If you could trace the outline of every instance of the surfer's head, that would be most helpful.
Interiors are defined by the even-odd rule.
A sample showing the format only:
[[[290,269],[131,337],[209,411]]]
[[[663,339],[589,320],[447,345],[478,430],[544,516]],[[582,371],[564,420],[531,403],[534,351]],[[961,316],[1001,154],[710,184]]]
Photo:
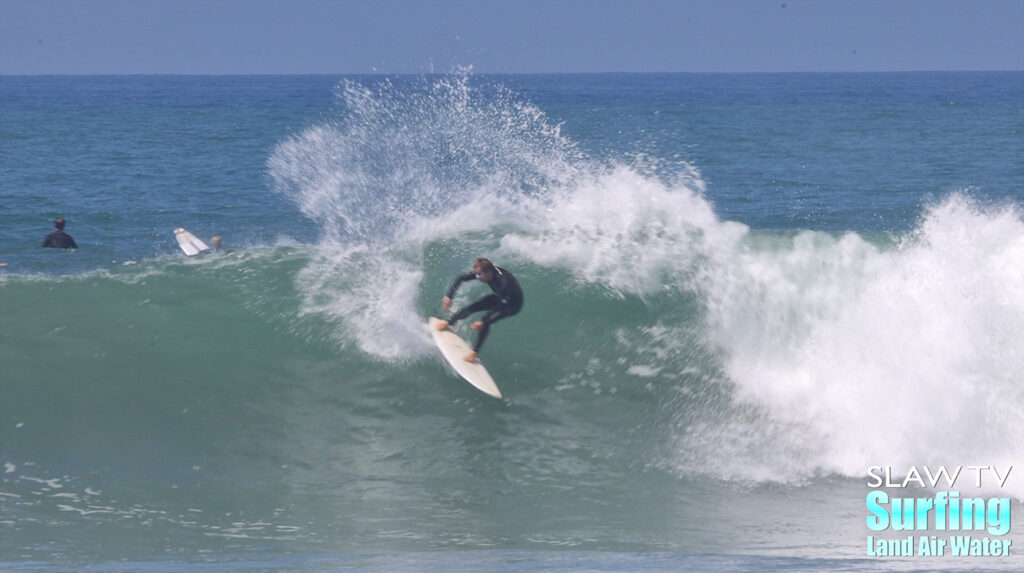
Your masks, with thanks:
[[[60,217],[59,217],[55,219],[54,225],[57,230],[61,231],[65,228],[66,222],[64,218]]]
[[[476,276],[476,278],[485,282],[489,282],[494,276],[494,265],[489,259],[481,257],[476,260],[473,266],[473,270]]]

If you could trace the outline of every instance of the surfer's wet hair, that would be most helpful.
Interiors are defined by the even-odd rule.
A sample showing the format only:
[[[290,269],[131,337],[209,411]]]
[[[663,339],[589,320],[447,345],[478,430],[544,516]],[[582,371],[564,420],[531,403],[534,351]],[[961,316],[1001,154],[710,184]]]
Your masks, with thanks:
[[[474,267],[475,269],[479,269],[479,273],[480,272],[494,271],[494,265],[488,258],[481,257],[476,260]]]

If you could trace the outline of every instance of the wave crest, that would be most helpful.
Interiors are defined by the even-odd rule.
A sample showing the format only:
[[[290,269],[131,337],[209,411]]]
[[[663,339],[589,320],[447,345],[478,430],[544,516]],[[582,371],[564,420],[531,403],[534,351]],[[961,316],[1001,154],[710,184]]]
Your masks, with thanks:
[[[567,275],[583,286],[597,285],[621,299],[638,298],[659,309],[645,316],[616,316],[607,329],[649,333],[650,339],[630,346],[607,341],[583,352],[619,352],[617,363],[657,392],[658,383],[685,391],[666,401],[670,449],[664,464],[674,468],[710,467],[720,477],[765,481],[824,473],[861,475],[868,466],[932,463],[1006,463],[1022,456],[1014,437],[1024,434],[1024,397],[1015,378],[1024,368],[1019,342],[1024,336],[1024,226],[1016,208],[985,209],[958,193],[928,209],[916,231],[901,238],[758,230],[717,218],[698,171],[682,162],[663,170],[649,159],[602,163],[588,157],[536,108],[499,87],[475,85],[466,74],[399,85],[387,80],[368,86],[347,82],[339,86],[339,117],[309,128],[279,145],[268,163],[275,181],[321,229],[322,241],[298,280],[306,311],[336,320],[340,339],[389,362],[414,358],[431,350],[421,319],[426,289],[440,297],[445,281],[477,255],[489,254],[542,276],[525,277],[531,306],[546,294],[531,292],[529,283],[551,285]],[[675,352],[665,338],[683,338],[697,350]],[[570,296],[592,297],[592,290],[569,286]],[[551,313],[549,322],[574,320]]]

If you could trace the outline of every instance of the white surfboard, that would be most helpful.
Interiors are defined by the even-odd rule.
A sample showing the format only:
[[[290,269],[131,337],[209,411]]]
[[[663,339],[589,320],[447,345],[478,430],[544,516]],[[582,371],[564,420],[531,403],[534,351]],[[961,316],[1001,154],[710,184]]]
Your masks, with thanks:
[[[195,235],[183,228],[178,228],[174,230],[175,237],[182,251],[188,256],[193,256],[207,252],[211,249],[202,240],[198,239]]]
[[[434,340],[444,357],[460,376],[475,387],[487,394],[497,398],[502,398],[501,393],[491,376],[479,361],[471,362],[464,361],[464,357],[472,351],[470,345],[456,333],[449,329],[438,331],[435,325],[441,320],[432,316],[429,320],[429,326]]]

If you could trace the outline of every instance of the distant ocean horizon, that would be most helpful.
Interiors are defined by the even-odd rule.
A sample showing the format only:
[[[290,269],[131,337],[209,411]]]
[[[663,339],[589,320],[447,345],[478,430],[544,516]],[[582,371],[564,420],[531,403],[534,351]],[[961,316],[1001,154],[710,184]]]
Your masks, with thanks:
[[[966,70],[929,69],[888,70],[772,70],[721,71],[711,72],[683,71],[632,71],[628,70],[595,72],[482,72],[472,65],[457,66],[448,71],[436,72],[366,72],[250,73],[246,72],[204,73],[148,72],[87,74],[47,73],[19,74],[0,74],[0,78],[156,78],[167,77],[190,78],[308,78],[325,77],[337,79],[352,78],[427,78],[441,76],[473,76],[477,78],[557,76],[793,76],[806,75],[887,76],[921,74],[1019,74],[1024,72],[1016,69]]]
[[[555,571],[1020,570],[1024,533],[1020,526],[998,533],[1024,500],[1024,351],[1024,72],[922,72],[252,75],[0,76],[0,520],[0,570],[192,570]],[[494,325],[480,356],[506,397],[499,401],[474,390],[444,365],[425,326],[452,279],[482,255],[514,273],[526,291],[523,312]],[[871,492],[944,504],[953,488],[962,498],[1007,499],[1012,512],[987,514],[961,532],[939,527],[937,510],[920,529],[872,528]],[[929,542],[964,535],[1011,543],[1009,555],[922,555]],[[870,486],[884,467],[900,481],[941,467],[962,472],[951,486]],[[225,239],[221,252],[186,258],[173,239],[175,227]],[[78,250],[41,248],[57,217],[64,217]],[[469,282],[458,290],[456,308],[489,291]],[[912,555],[884,553],[907,544]]]

